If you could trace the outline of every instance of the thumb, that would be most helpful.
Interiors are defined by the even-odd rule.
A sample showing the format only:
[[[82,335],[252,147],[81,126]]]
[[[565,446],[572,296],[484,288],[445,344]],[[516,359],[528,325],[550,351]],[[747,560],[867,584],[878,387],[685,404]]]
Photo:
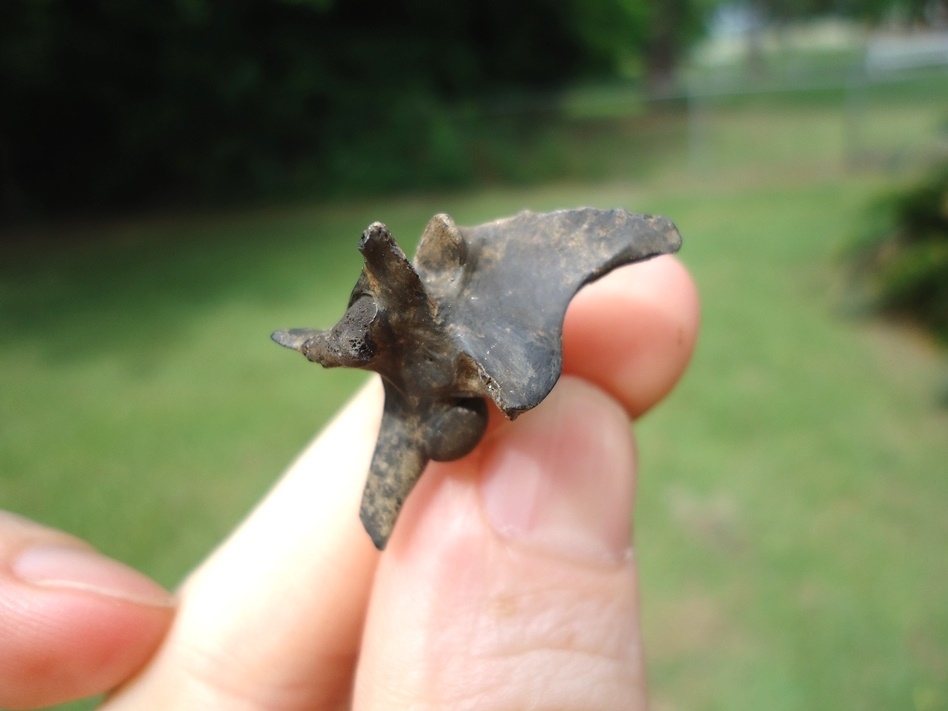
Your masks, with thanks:
[[[541,407],[496,430],[478,453],[458,462],[429,468],[403,512],[403,518],[377,571],[355,690],[355,709],[447,708],[596,710],[645,709],[645,686],[637,608],[637,579],[630,547],[634,468],[634,451],[627,417],[619,405],[602,392],[578,379],[563,378]]]
[[[158,645],[174,614],[170,595],[151,580],[116,561],[106,558],[75,538],[11,514],[0,512],[0,708],[17,709],[36,708],[105,692],[125,680],[138,669]]]

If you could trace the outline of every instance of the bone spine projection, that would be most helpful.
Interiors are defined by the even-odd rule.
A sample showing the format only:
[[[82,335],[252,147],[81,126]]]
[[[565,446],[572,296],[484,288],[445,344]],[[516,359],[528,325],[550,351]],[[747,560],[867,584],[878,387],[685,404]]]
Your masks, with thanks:
[[[376,548],[384,549],[401,507],[429,460],[448,461],[463,457],[478,444],[487,425],[487,397],[510,419],[542,402],[560,376],[562,361],[562,326],[568,304],[579,289],[619,266],[679,251],[682,237],[668,219],[622,211],[581,208],[537,214],[529,211],[474,227],[458,227],[448,215],[435,215],[424,230],[413,264],[408,260],[385,225],[377,221],[369,226],[358,243],[365,262],[343,318],[329,330],[293,329],[273,332],[273,340],[327,367],[343,366],[373,370],[382,376],[386,396],[382,420],[359,515]]]

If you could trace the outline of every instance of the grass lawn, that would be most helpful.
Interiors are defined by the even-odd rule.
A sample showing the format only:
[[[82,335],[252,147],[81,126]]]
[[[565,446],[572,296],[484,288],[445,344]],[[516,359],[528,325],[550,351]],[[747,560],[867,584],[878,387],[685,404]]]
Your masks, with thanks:
[[[650,155],[648,174],[612,172],[606,182],[348,203],[340,205],[128,220],[71,228],[76,239],[55,242],[36,229],[0,260],[0,505],[78,534],[172,586],[242,517],[326,418],[362,380],[361,374],[312,367],[269,342],[269,331],[284,326],[333,324],[361,267],[355,243],[367,223],[382,218],[409,248],[431,214],[445,210],[467,225],[517,211],[588,204],[666,214],[677,222],[686,241],[680,257],[692,268],[704,300],[704,325],[693,367],[673,397],[637,425],[642,464],[636,530],[652,691],[656,710],[948,709],[948,413],[937,401],[946,376],[943,357],[920,335],[893,325],[844,319],[840,314],[839,271],[833,258],[886,178],[842,170],[839,115],[819,106],[794,112],[743,107],[711,118],[700,170],[689,173],[687,150],[667,154],[663,169]]]

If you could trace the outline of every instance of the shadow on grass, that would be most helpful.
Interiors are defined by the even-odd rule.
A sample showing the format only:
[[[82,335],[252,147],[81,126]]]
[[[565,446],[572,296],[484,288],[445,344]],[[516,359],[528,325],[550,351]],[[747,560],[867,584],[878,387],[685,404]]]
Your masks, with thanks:
[[[78,360],[109,352],[124,360],[159,361],[168,348],[188,335],[203,315],[224,303],[237,302],[273,310],[309,296],[316,311],[321,304],[343,304],[362,262],[355,248],[362,227],[351,221],[314,220],[290,214],[286,219],[263,219],[258,215],[245,222],[225,218],[220,224],[177,227],[158,218],[156,224],[140,223],[108,228],[89,236],[76,228],[52,241],[40,238],[29,245],[0,245],[6,255],[0,267],[0,328],[7,345],[27,343],[39,354],[50,361]],[[234,333],[235,343],[254,336]],[[235,344],[221,343],[222,356]]]

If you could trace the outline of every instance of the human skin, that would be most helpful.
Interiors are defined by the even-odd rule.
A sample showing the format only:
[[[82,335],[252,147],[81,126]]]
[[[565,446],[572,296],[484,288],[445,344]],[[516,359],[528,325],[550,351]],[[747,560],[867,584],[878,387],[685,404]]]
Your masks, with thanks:
[[[79,540],[12,515],[0,515],[0,708],[29,709],[110,690],[105,710],[223,709],[241,711],[335,709],[645,709],[644,659],[638,617],[638,584],[631,530],[636,463],[630,423],[660,401],[677,383],[692,353],[698,329],[698,297],[688,273],[674,257],[663,257],[620,269],[581,291],[571,304],[564,327],[564,377],[543,404],[510,423],[494,412],[486,438],[471,454],[456,462],[431,464],[407,502],[386,551],[380,555],[362,529],[358,514],[361,489],[372,452],[382,405],[381,387],[374,379],[338,415],[290,467],[268,495],[172,595],[141,574],[100,556]]]

